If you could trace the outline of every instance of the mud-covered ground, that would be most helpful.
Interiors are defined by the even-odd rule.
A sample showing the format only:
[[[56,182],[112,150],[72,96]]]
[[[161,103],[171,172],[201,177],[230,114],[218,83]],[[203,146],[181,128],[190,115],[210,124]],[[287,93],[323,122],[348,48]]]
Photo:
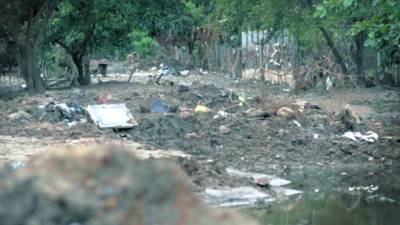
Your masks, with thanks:
[[[27,160],[33,155],[49,151],[54,143],[61,144],[92,138],[101,144],[103,140],[108,140],[140,143],[146,149],[180,150],[192,156],[196,165],[186,169],[187,174],[194,177],[195,190],[200,190],[208,186],[232,186],[236,181],[230,180],[223,171],[227,167],[279,176],[291,180],[295,188],[305,191],[326,190],[346,190],[352,186],[378,185],[380,192],[395,198],[400,195],[400,144],[398,140],[400,121],[399,89],[385,88],[338,90],[328,93],[324,91],[315,91],[294,95],[283,86],[251,81],[238,81],[222,75],[211,74],[207,76],[171,77],[159,85],[152,81],[145,81],[138,78],[133,82],[105,82],[79,89],[50,91],[44,96],[27,96],[22,93],[2,95],[0,102],[0,160],[4,163]],[[75,102],[84,107],[90,104],[95,104],[100,96],[104,97],[108,103],[126,103],[136,119],[139,125],[133,129],[120,131],[100,130],[91,123],[80,123],[71,127],[60,121],[56,115],[43,115],[43,110],[38,107],[51,101],[60,102]],[[341,137],[348,129],[348,125],[340,119],[339,112],[349,103],[352,112],[360,117],[356,129],[363,133],[371,130],[380,134],[376,143],[357,142]],[[287,106],[297,109],[292,103],[306,100],[323,108],[299,110],[293,117],[276,116],[276,111],[282,107]],[[170,113],[148,113],[149,105],[157,99],[161,100],[175,111]],[[194,111],[198,103],[203,104],[212,111],[203,113]],[[266,118],[254,118],[254,112],[263,112],[271,115]],[[8,116],[21,111],[29,113],[16,118]],[[193,163],[180,162],[186,167],[190,167]]]

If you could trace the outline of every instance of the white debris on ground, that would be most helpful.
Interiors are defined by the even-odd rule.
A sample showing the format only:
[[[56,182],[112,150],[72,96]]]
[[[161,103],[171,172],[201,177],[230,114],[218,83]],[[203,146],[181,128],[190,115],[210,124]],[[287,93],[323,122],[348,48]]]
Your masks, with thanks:
[[[109,104],[107,105],[88,105],[87,112],[89,113],[90,117],[97,126],[101,129],[112,128],[123,129],[127,128],[131,128],[138,125],[138,124],[134,118],[125,104]]]
[[[288,180],[273,176],[259,173],[246,172],[230,168],[225,169],[229,175],[243,178],[247,178],[251,179],[254,184],[261,187],[269,187],[268,190],[272,192],[274,196],[272,196],[261,189],[262,188],[258,189],[253,187],[239,187],[231,188],[227,187],[215,189],[211,188],[207,188],[204,193],[206,201],[211,204],[221,207],[237,207],[250,206],[259,203],[268,203],[276,201],[276,195],[279,198],[284,198],[300,194],[303,192],[301,191],[288,188],[282,186],[292,183]]]
[[[348,188],[348,189],[350,192],[355,191],[365,191],[369,193],[371,193],[375,192],[379,190],[379,186],[373,185],[369,185],[371,186],[353,186]]]
[[[264,192],[260,191],[255,188],[251,187],[239,187],[237,188],[230,188],[214,189],[208,188],[205,190],[206,198],[206,202],[214,205],[218,205],[220,207],[238,207],[252,205],[256,204],[257,202],[264,201],[273,200],[273,197]]]
[[[372,131],[369,131],[363,135],[362,133],[358,132],[347,132],[341,137],[344,137],[350,139],[354,141],[366,141],[370,143],[373,143],[377,141],[379,137],[378,134]]]
[[[252,179],[255,184],[262,185],[268,185],[277,187],[278,186],[284,186],[289,184],[292,183],[288,180],[273,176],[259,173],[256,173],[246,172],[230,168],[225,169],[229,175],[234,176]]]

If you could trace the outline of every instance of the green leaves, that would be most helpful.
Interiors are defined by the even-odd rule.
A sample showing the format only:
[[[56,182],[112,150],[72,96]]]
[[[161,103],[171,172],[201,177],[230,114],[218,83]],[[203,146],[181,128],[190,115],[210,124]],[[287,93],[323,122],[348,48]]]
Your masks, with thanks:
[[[142,31],[136,30],[132,31],[129,36],[131,40],[131,45],[133,49],[132,50],[139,53],[141,57],[145,57],[152,56],[156,53],[158,46],[157,42],[152,38],[148,36],[148,34]]]
[[[341,0],[343,1],[343,5],[345,8],[349,8],[353,3],[353,0]]]
[[[320,5],[319,4],[316,8],[316,10],[314,12],[313,17],[322,19],[326,17],[327,13],[327,12],[324,6]]]

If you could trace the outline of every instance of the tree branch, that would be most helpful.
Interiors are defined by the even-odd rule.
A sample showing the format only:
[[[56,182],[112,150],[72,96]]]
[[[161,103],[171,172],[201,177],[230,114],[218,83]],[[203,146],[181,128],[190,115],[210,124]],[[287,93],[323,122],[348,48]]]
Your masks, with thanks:
[[[54,42],[58,44],[66,50],[71,56],[75,54],[74,53],[66,44],[59,40],[55,40]]]

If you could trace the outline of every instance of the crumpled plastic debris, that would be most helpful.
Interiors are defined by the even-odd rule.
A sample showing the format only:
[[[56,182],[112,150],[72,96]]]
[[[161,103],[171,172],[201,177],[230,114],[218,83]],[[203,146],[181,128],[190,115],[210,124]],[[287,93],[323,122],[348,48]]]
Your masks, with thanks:
[[[227,113],[222,109],[223,110],[218,111],[216,115],[214,115],[213,119],[214,117],[214,119],[223,118],[227,118],[229,115],[229,113]]]
[[[166,113],[170,112],[170,110],[168,106],[163,103],[160,99],[158,99],[154,101],[150,106],[150,112],[155,113]]]
[[[351,192],[354,191],[365,191],[369,193],[371,193],[375,192],[379,190],[379,186],[375,185],[371,185],[367,186],[352,186],[347,189]]]
[[[206,105],[198,104],[195,109],[194,111],[197,113],[204,113],[211,112],[211,111],[208,107],[204,106]]]
[[[326,90],[329,91],[332,89],[333,85],[333,84],[329,76],[328,75],[326,82]]]
[[[224,187],[226,188],[216,189],[207,188],[205,191],[206,202],[210,203],[214,205],[218,205],[220,207],[238,207],[242,206],[253,205],[259,202],[274,199],[270,195],[264,192],[260,191],[255,188],[251,187],[244,187],[230,188]]]
[[[350,139],[354,141],[362,141],[360,140],[366,141],[370,143],[373,143],[377,141],[379,137],[378,134],[372,131],[369,131],[363,135],[361,132],[347,132],[341,137],[344,137]]]
[[[58,114],[58,118],[62,121],[66,123],[71,123],[75,120],[76,120],[78,115],[84,116],[86,115],[85,110],[85,109],[81,107],[78,103],[71,101],[70,102],[64,103],[49,102],[48,104],[44,106],[44,111],[47,113],[57,112]]]

